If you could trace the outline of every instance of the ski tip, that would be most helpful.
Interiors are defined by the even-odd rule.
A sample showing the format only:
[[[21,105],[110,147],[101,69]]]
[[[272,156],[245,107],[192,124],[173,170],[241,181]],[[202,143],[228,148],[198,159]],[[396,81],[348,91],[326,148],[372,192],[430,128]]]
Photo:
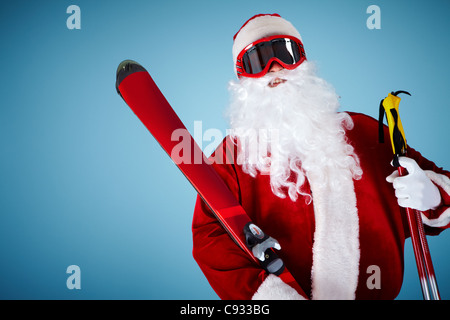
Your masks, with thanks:
[[[138,63],[132,60],[123,60],[119,65],[116,72],[116,90],[120,96],[121,94],[119,88],[120,83],[128,76],[133,73],[138,72],[146,71],[147,70]]]

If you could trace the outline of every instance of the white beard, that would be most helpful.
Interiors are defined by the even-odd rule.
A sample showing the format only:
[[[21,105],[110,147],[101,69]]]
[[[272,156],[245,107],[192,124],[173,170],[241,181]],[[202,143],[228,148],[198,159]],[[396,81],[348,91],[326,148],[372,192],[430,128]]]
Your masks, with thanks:
[[[292,201],[296,201],[299,195],[304,196],[307,203],[311,202],[311,195],[303,188],[306,177],[331,188],[338,187],[341,180],[360,179],[362,174],[358,158],[355,154],[352,146],[346,142],[345,131],[353,128],[353,121],[347,113],[337,113],[339,106],[338,97],[332,87],[325,81],[317,76],[312,63],[306,60],[297,69],[270,73],[261,78],[244,78],[240,81],[230,81],[230,90],[232,98],[228,114],[233,137],[238,138],[239,144],[237,162],[242,165],[244,171],[254,177],[259,173],[270,174],[270,182],[273,193],[282,198],[288,195]],[[288,80],[272,88],[267,84],[277,77]]]

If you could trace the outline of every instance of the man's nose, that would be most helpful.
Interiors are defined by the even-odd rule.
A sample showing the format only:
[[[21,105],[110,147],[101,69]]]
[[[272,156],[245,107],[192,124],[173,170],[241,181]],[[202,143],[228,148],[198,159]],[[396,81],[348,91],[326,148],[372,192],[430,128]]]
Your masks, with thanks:
[[[273,61],[269,69],[269,72],[277,72],[283,69],[284,69],[277,61]]]

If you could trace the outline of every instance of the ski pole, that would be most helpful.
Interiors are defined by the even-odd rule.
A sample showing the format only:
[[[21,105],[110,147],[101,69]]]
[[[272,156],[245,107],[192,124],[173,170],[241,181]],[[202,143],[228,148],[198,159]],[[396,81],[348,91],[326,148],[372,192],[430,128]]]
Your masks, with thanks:
[[[409,208],[405,208],[411,237],[412,244],[421,285],[423,296],[425,300],[440,300],[440,296],[426,236],[424,230],[421,211]],[[383,117],[385,113],[387,119],[392,146],[394,154],[393,164],[398,170],[400,176],[407,175],[407,170],[399,165],[399,156],[407,156],[407,147],[405,135],[399,115],[399,104],[401,99],[397,95],[401,93],[410,95],[410,93],[405,91],[392,92],[384,99],[380,102],[379,119],[379,141],[384,143]]]

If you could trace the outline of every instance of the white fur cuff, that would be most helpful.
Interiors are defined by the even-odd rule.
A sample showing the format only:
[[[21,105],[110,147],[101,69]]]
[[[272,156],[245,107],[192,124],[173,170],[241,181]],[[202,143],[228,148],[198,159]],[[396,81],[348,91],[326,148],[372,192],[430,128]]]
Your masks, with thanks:
[[[434,184],[440,187],[450,196],[450,180],[447,176],[430,171],[424,171],[428,177]],[[450,222],[450,208],[447,208],[437,219],[429,219],[424,215],[422,214],[423,223],[431,227],[442,227],[447,226]]]
[[[277,276],[270,274],[263,282],[260,286],[255,294],[253,295],[252,300],[305,300],[304,297],[297,293],[297,291],[285,283]]]

